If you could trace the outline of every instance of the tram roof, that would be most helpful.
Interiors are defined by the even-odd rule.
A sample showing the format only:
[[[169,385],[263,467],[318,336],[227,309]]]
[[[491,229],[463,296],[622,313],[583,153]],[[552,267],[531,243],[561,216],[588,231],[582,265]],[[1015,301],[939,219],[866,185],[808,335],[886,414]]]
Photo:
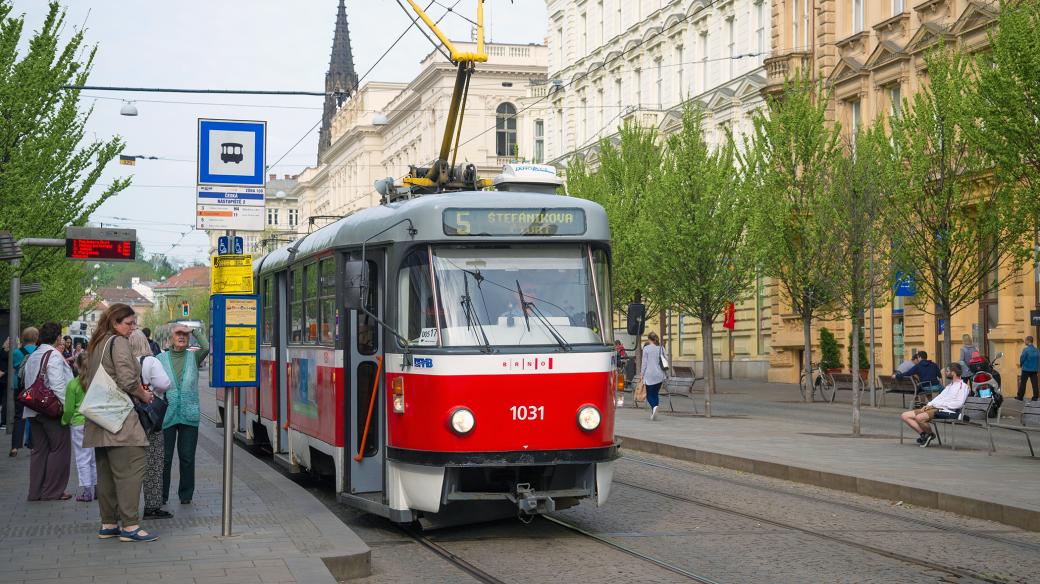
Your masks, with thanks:
[[[330,249],[360,245],[370,238],[369,245],[389,241],[496,241],[610,241],[610,233],[605,211],[599,204],[583,199],[553,194],[487,191],[433,194],[361,210],[323,227],[286,246],[277,249],[254,262],[254,269],[261,266],[263,272],[281,269],[291,263]],[[530,208],[534,209],[575,208],[584,210],[586,217],[586,230],[583,235],[569,236],[524,236],[515,238],[482,236],[448,236],[443,233],[443,211],[447,208],[468,208],[479,209],[497,209]],[[417,232],[413,239],[407,234],[408,224],[404,219],[409,219]],[[291,254],[289,250],[294,248],[296,253]]]

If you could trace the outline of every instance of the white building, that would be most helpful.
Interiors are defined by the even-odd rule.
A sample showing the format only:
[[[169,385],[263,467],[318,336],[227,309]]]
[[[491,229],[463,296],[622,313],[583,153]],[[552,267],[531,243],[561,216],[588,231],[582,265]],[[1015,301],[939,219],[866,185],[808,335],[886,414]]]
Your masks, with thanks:
[[[243,252],[247,254],[261,255],[296,239],[301,220],[300,206],[296,194],[297,176],[285,174],[281,179],[275,174],[269,174],[265,186],[264,230],[259,232],[255,231],[238,231],[236,235],[243,238]],[[224,230],[212,230],[208,232],[210,243],[209,255],[216,255],[218,238],[226,234]]]
[[[435,50],[422,60],[419,76],[407,84],[374,82],[366,83],[337,109],[331,123],[331,144],[322,154],[319,165],[300,174],[293,194],[299,198],[304,232],[357,210],[378,204],[379,198],[372,183],[387,176],[399,179],[407,175],[410,165],[425,166],[437,159],[457,69]],[[478,64],[471,79],[463,122],[457,163],[474,163],[481,177],[490,177],[500,172],[502,165],[518,159],[534,160],[539,152],[534,119],[523,109],[533,93],[544,88],[546,72],[546,46],[537,45],[488,44],[489,61]],[[459,42],[455,45],[462,51],[475,51],[475,44]]]
[[[548,160],[562,164],[576,153],[587,154],[594,150],[599,138],[611,136],[625,119],[632,119],[666,133],[678,125],[683,102],[690,99],[703,113],[708,143],[718,143],[728,127],[739,136],[751,129],[750,113],[764,104],[761,91],[765,81],[763,62],[770,50],[770,0],[548,0],[549,30],[550,127]]]

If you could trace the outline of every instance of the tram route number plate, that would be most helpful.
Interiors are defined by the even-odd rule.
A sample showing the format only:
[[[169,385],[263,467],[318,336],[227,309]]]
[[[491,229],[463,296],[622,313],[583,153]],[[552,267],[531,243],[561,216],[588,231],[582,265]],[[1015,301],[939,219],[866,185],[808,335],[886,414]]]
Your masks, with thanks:
[[[586,219],[584,210],[577,208],[450,208],[443,212],[443,233],[448,236],[570,236],[583,235],[586,231]]]

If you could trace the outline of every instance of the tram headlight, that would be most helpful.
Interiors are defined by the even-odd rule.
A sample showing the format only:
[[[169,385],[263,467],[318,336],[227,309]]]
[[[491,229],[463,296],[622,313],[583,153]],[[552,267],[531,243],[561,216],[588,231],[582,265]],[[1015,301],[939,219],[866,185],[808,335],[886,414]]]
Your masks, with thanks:
[[[395,413],[404,413],[405,409],[404,396],[404,382],[403,377],[396,377],[391,381],[392,395],[392,408]]]
[[[468,408],[461,407],[452,411],[449,419],[451,428],[456,434],[465,435],[473,430],[475,423],[475,418],[472,412]]]
[[[585,405],[578,410],[577,417],[577,423],[584,431],[591,431],[597,429],[601,422],[601,415],[599,411],[595,406],[589,405]]]

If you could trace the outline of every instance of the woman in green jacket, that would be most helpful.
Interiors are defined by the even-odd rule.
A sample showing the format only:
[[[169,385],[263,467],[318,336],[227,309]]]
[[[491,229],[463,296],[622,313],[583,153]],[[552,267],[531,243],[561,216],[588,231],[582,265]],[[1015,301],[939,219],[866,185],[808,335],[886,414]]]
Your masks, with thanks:
[[[177,324],[172,329],[172,349],[162,353],[158,357],[172,383],[166,395],[168,407],[163,426],[165,452],[163,478],[163,502],[168,502],[174,449],[176,448],[179,461],[179,473],[178,496],[181,504],[191,504],[194,491],[195,454],[198,438],[198,427],[200,417],[198,379],[200,366],[209,353],[208,344],[204,336],[196,336],[189,326]],[[200,348],[194,351],[188,351],[190,336],[195,336]]]

